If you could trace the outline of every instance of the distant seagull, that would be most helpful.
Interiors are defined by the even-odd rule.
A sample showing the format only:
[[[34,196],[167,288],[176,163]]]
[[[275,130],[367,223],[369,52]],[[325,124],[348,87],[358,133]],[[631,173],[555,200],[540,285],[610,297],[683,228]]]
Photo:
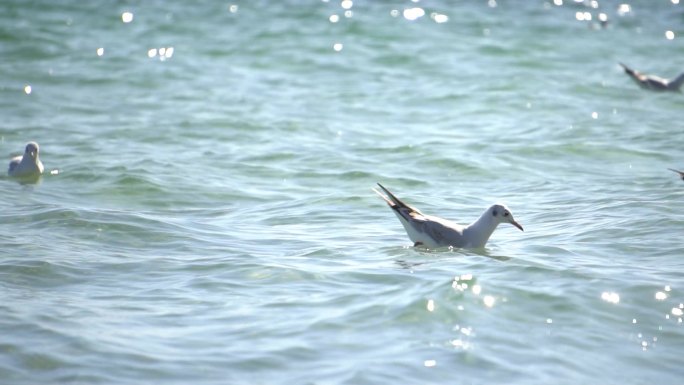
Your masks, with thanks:
[[[24,155],[15,157],[9,163],[8,175],[12,177],[24,178],[31,177],[36,177],[42,174],[44,169],[43,165],[39,158],[39,145],[35,142],[30,142],[26,145]]]
[[[378,182],[378,184],[385,194],[375,189],[372,189],[390,206],[401,222],[414,245],[432,248],[446,247],[450,246],[460,248],[483,248],[498,225],[503,222],[511,223],[523,232],[523,227],[515,221],[511,212],[505,205],[497,204],[490,207],[475,221],[469,225],[465,226],[437,217],[423,214],[418,210],[404,203]]]
[[[680,87],[684,84],[684,73],[681,74],[673,80],[665,79],[652,75],[646,75],[628,67],[624,63],[619,63],[623,68],[626,74],[628,74],[641,88],[659,91],[680,91]]]
[[[684,172],[680,171],[670,168],[667,168],[670,170],[674,172],[678,173],[681,179],[684,180]]]

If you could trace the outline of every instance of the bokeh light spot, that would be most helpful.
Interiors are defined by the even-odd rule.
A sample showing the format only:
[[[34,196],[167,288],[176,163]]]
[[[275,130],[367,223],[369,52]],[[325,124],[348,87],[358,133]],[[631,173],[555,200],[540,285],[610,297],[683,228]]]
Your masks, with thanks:
[[[437,13],[433,13],[432,12],[431,17],[435,22],[439,24],[447,22],[449,19],[447,15]]]
[[[132,22],[134,17],[133,13],[129,12],[123,12],[121,16],[122,20],[124,23],[128,23]]]
[[[631,6],[628,4],[624,4],[624,3],[619,5],[617,12],[619,16],[624,16],[630,13],[631,13]]]
[[[432,367],[436,366],[437,363],[436,360],[425,360],[424,362],[424,366],[427,367]]]
[[[607,302],[609,302],[615,304],[619,303],[620,299],[619,294],[614,292],[603,292],[601,295],[601,299]]]
[[[424,16],[426,14],[425,13],[424,9],[417,7],[414,8],[404,9],[403,14],[404,18],[410,21],[413,21]]]

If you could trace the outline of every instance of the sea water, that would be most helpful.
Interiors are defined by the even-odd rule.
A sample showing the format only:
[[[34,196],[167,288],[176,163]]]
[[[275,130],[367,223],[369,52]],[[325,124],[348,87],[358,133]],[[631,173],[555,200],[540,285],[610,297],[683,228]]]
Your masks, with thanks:
[[[0,3],[0,150],[7,162],[31,140],[39,142],[46,173],[37,184],[23,184],[3,176],[0,182],[0,384],[674,384],[682,382],[684,334],[684,183],[669,168],[682,169],[682,94],[643,91],[624,74],[618,62],[668,78],[682,72],[684,7],[677,1],[464,0],[366,1],[166,1],[66,2],[7,0]],[[421,211],[468,224],[493,202],[505,202],[526,231],[502,223],[483,250],[414,249],[393,212],[370,190],[378,181]]]

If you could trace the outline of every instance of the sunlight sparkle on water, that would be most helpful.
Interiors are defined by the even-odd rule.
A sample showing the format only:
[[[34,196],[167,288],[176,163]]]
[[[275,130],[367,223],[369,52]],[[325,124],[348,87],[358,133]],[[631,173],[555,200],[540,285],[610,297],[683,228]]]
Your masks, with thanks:
[[[30,85],[26,85],[24,88],[24,92],[28,95],[32,93],[32,87]]]
[[[433,299],[429,299],[427,303],[427,309],[429,312],[433,312],[435,309],[435,303]]]
[[[124,23],[128,23],[132,22],[134,17],[133,13],[129,12],[123,12],[121,16],[122,20]]]
[[[329,17],[329,21],[332,23],[337,23],[339,20],[339,16],[335,14],[334,14]]]
[[[661,301],[666,299],[667,298],[667,294],[665,292],[659,291],[655,293],[655,299]]]
[[[431,17],[435,22],[439,24],[447,22],[449,18],[448,17],[447,15],[436,13],[432,12],[434,13],[431,13]]]
[[[425,12],[422,8],[416,7],[414,8],[404,9],[403,14],[404,18],[410,21],[413,21],[424,16]]]
[[[341,43],[336,43],[333,45],[333,49],[337,52],[340,52],[343,48],[343,44]]]
[[[631,6],[628,4],[624,4],[624,3],[619,5],[617,12],[619,16],[624,16],[630,13],[631,11]]]
[[[668,30],[668,31],[665,32],[665,37],[669,40],[673,40],[675,37],[675,35],[673,31]]]
[[[575,16],[578,21],[590,21],[592,20],[592,16],[590,12],[576,12],[576,14]]]
[[[427,367],[432,367],[436,366],[437,363],[436,360],[425,360],[424,362],[424,366]]]
[[[620,299],[619,294],[614,292],[603,292],[601,295],[601,299],[607,302],[609,302],[615,304],[619,303]]]
[[[474,280],[472,274],[463,274],[460,276],[456,276],[453,281],[452,283],[452,287],[457,290],[460,291],[464,291],[468,289],[470,285],[465,281],[470,281]],[[474,292],[476,290],[481,290],[481,289],[478,285],[478,289],[473,288]],[[479,294],[479,292],[475,294]]]
[[[349,0],[343,0],[341,3],[341,7],[346,10],[351,9],[353,5],[353,1]]]
[[[483,301],[485,305],[485,306],[490,308],[494,306],[495,302],[496,301],[494,297],[489,295],[485,295],[487,296],[484,296]]]
[[[105,48],[101,47],[96,50],[97,56],[103,56],[104,54],[104,49]]]
[[[482,288],[481,286],[476,284],[477,285],[473,285],[472,290],[473,294],[478,295],[482,292]]]
[[[153,58],[157,56],[158,54],[160,61],[164,61],[171,58],[173,56],[174,52],[174,47],[162,47],[158,49],[157,48],[153,48],[149,49],[147,54],[149,58]]]

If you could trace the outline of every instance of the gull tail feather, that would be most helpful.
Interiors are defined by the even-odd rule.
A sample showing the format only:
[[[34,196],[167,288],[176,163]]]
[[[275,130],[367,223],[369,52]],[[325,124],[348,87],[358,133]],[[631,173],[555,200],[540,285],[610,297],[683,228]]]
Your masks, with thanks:
[[[387,195],[386,200],[390,201],[392,206],[396,205],[402,208],[411,208],[399,199],[392,193],[389,190],[379,183],[377,183],[378,185],[383,191]],[[388,196],[389,198],[388,200],[387,198]]]
[[[377,188],[372,188],[373,191],[381,198],[391,207],[395,206],[394,202],[389,199],[386,195],[376,189]]]
[[[409,221],[412,213],[422,214],[414,208],[406,204],[398,198],[386,188],[378,182],[378,186],[383,190],[381,192],[374,188],[373,190],[393,209],[398,216],[404,220]]]
[[[617,63],[624,69],[626,73],[630,74],[634,72],[634,70],[629,67],[621,62]]]
[[[684,172],[674,169],[670,168],[667,169],[670,170],[674,172],[679,174],[680,176],[684,177]]]
[[[673,90],[682,92],[681,91],[681,87],[683,83],[684,85],[684,73],[683,73],[669,83],[669,87]]]

